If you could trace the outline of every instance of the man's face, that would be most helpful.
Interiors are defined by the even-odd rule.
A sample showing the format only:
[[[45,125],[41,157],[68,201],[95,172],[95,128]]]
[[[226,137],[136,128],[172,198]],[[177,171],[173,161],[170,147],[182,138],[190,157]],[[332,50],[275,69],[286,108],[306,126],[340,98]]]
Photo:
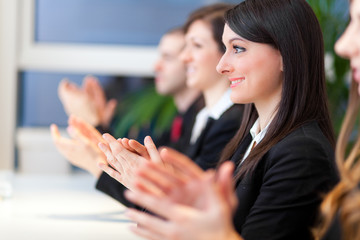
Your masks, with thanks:
[[[155,84],[157,92],[162,95],[173,95],[182,90],[186,87],[186,70],[184,62],[180,58],[179,56],[183,48],[185,43],[184,39],[184,35],[180,33],[171,33],[163,36],[159,44],[159,48],[160,56],[155,65]]]

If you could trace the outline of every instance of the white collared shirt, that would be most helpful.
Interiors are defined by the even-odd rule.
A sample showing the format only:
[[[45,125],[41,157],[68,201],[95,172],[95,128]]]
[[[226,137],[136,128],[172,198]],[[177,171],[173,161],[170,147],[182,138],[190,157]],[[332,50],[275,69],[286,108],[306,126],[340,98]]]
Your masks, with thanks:
[[[265,135],[271,122],[271,121],[269,122],[265,128],[261,131],[260,130],[260,123],[259,119],[257,119],[250,130],[250,133],[252,137],[252,141],[248,147],[246,151],[240,164],[242,164],[245,159],[247,158],[251,151],[255,143],[257,144],[261,142]]]
[[[211,108],[204,107],[202,110],[200,110],[196,117],[196,119],[193,127],[192,132],[190,143],[193,144],[197,141],[198,138],[201,134],[207,123],[208,118],[213,118],[214,120],[218,120],[224,112],[230,108],[230,107],[235,104],[231,101],[230,97],[231,91],[232,90],[228,89],[214,106]]]

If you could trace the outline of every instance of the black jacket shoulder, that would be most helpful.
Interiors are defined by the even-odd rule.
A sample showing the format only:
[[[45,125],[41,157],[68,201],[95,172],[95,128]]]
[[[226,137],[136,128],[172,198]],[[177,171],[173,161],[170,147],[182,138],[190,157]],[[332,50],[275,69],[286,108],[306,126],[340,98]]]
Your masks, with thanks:
[[[334,186],[338,180],[338,176],[334,159],[334,149],[324,135],[316,122],[311,122],[296,129],[275,145],[265,154],[256,167],[253,173],[246,176],[237,182],[236,193],[240,204],[235,214],[234,221],[237,230],[246,240],[259,239],[312,239],[311,228],[314,224],[322,196]]]

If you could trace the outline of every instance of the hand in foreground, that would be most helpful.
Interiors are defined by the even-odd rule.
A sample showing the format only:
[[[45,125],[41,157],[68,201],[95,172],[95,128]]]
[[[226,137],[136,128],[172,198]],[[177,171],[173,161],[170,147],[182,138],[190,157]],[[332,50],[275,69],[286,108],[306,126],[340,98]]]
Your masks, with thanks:
[[[71,115],[68,120],[68,124],[70,128],[76,129],[79,134],[85,139],[98,149],[98,144],[101,142],[106,143],[102,136],[102,134],[93,126],[82,119],[73,115]]]
[[[72,164],[85,170],[89,172],[97,178],[99,177],[102,171],[98,167],[98,162],[106,162],[106,158],[100,150],[94,143],[90,141],[79,132],[76,128],[69,126],[67,130],[71,138],[66,138],[60,135],[57,125],[52,124],[50,128],[53,141],[58,151]]]
[[[101,163],[100,162],[98,166],[109,175],[121,183],[126,187],[131,190],[133,187],[135,173],[141,165],[148,161],[157,162],[162,162],[158,151],[155,145],[150,137],[148,135],[145,139],[145,144],[146,150],[142,145],[135,141],[131,141],[119,139],[117,140],[109,134],[105,133],[103,137],[106,143],[100,143],[99,147],[103,152],[106,156],[107,162],[108,164]],[[111,165],[112,167],[108,166]]]
[[[190,160],[172,150],[163,150],[161,154],[162,159],[167,162],[172,162],[174,168],[178,170],[175,174],[156,164],[150,162],[141,167],[137,173],[137,177],[135,182],[134,191],[126,191],[126,198],[136,204],[144,207],[157,215],[157,216],[152,215],[133,209],[129,211],[127,215],[133,220],[139,224],[131,229],[137,234],[148,239],[172,239],[221,240],[242,239],[236,232],[233,226],[232,219],[232,213],[235,208],[237,203],[233,188],[232,180],[233,164],[229,162],[223,164],[215,176],[215,172],[211,171],[203,172]],[[181,176],[176,173],[182,172]],[[191,197],[183,198],[190,195]]]
[[[69,116],[73,114],[83,119],[87,122],[94,126],[101,125],[104,127],[108,127],[114,114],[118,102],[114,99],[107,101],[105,94],[97,79],[91,76],[88,76],[84,78],[82,87],[80,87],[75,84],[70,82],[66,79],[63,79],[60,83],[58,89],[58,94],[61,101],[63,105],[65,111]]]

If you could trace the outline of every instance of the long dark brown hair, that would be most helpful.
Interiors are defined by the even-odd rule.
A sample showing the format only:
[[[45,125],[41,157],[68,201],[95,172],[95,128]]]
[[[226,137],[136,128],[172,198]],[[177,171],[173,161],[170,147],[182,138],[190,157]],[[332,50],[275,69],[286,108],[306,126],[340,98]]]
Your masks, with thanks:
[[[283,75],[282,96],[275,115],[263,140],[252,150],[240,169],[236,174],[236,179],[252,171],[266,152],[277,143],[291,132],[306,123],[316,119],[323,133],[334,147],[335,145],[334,134],[329,114],[326,90],[324,67],[324,50],[322,32],[316,16],[310,6],[303,0],[246,0],[227,12],[225,16],[225,22],[236,34],[250,41],[260,43],[268,44],[280,51],[283,61]],[[240,129],[224,150],[220,163],[230,159],[241,142],[247,135],[258,116],[254,104],[247,104],[244,113]]]

